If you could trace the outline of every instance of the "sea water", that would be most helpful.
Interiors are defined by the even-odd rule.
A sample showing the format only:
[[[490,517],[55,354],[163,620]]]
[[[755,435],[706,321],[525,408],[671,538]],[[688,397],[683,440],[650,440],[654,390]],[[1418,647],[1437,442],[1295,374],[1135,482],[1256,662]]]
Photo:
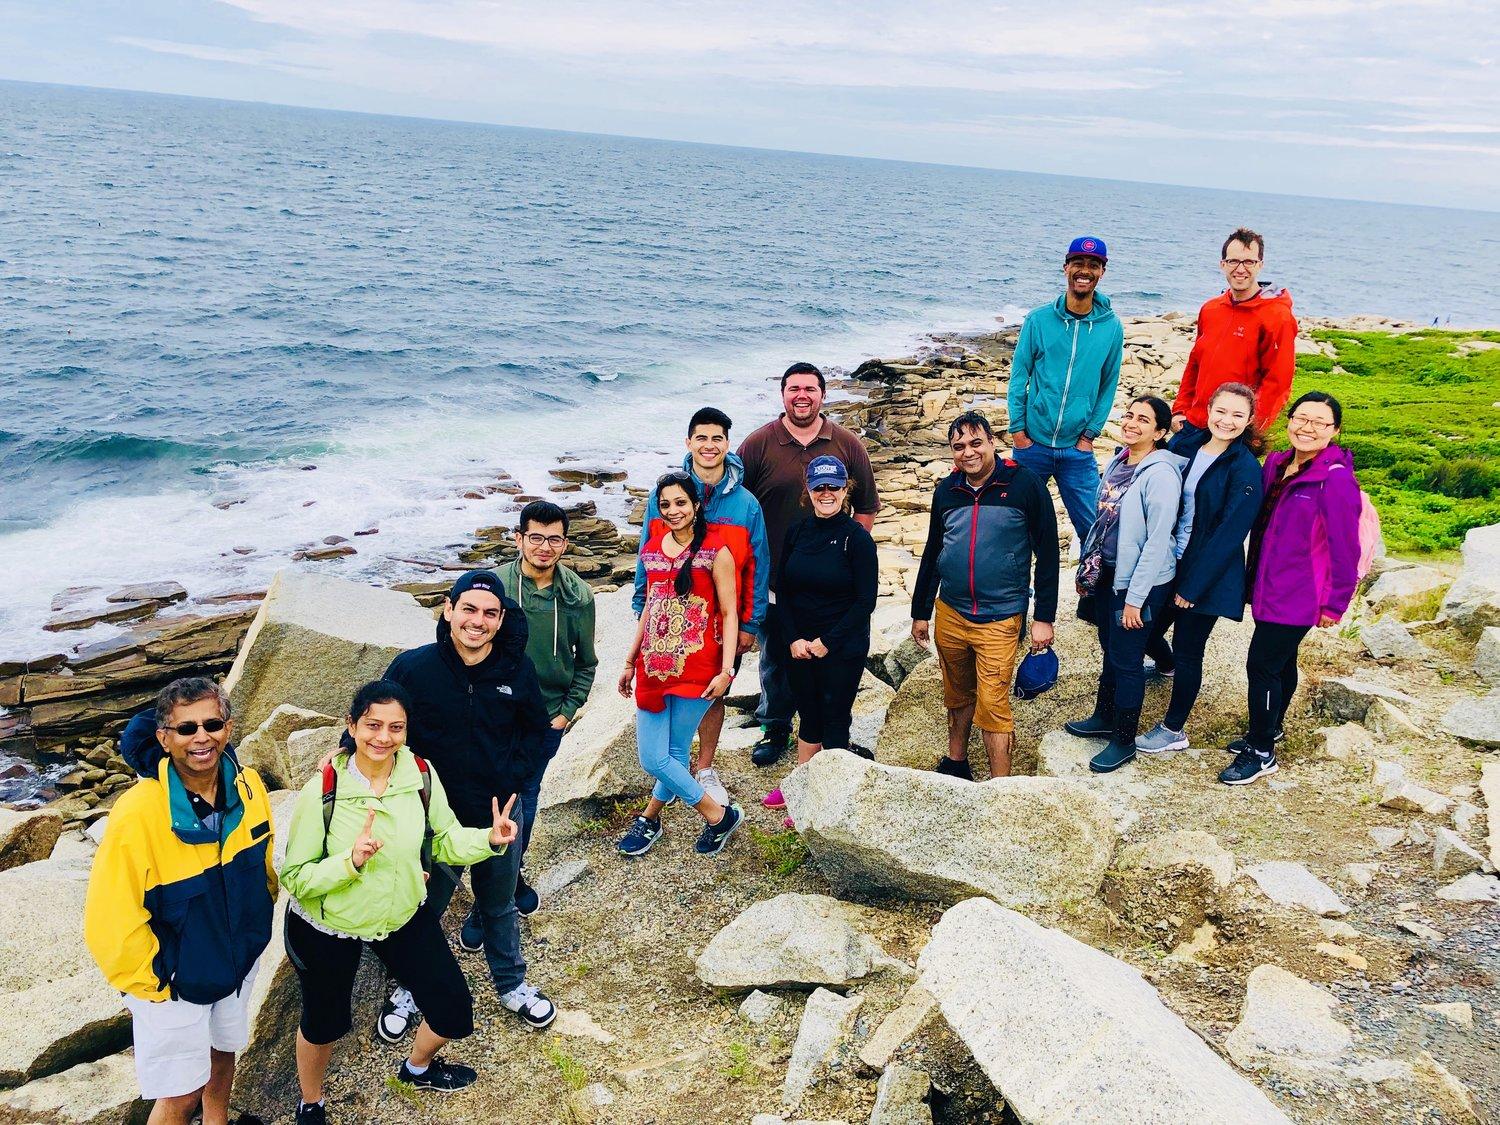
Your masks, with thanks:
[[[846,368],[871,355],[899,355],[929,331],[990,329],[1060,291],[1062,249],[1082,232],[1107,240],[1111,264],[1101,287],[1124,315],[1193,308],[1220,289],[1219,241],[1241,223],[1268,236],[1266,279],[1289,287],[1302,314],[1376,313],[1459,324],[1495,321],[1474,267],[1500,248],[1500,216],[417,120],[0,82],[0,657],[58,650],[60,638],[39,632],[53,594],[64,587],[177,578],[195,595],[261,587],[297,546],[378,526],[352,557],[320,567],[354,578],[414,576],[401,557],[451,561],[473,528],[514,518],[508,497],[465,498],[503,471],[542,493],[558,457],[629,468],[641,484],[679,455],[687,416],[710,403],[731,413],[736,440],[776,413],[776,376],[793,359]],[[1128,178],[1133,169],[1094,166],[1080,156],[1080,171]],[[620,516],[626,498],[614,492],[603,509]]]

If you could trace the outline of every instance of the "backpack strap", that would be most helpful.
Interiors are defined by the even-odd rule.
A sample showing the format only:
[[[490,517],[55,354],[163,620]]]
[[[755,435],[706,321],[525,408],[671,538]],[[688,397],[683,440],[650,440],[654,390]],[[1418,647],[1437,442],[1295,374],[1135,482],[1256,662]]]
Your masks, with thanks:
[[[323,837],[321,858],[328,858],[328,837],[335,806],[337,786],[337,769],[332,761],[322,767],[322,801]]]
[[[420,793],[424,816],[424,830],[421,851],[421,859],[423,872],[430,875],[433,868],[433,843],[434,833],[430,819],[430,808],[432,785],[432,775],[430,767],[426,760],[418,755],[412,754],[421,778],[421,788]]]

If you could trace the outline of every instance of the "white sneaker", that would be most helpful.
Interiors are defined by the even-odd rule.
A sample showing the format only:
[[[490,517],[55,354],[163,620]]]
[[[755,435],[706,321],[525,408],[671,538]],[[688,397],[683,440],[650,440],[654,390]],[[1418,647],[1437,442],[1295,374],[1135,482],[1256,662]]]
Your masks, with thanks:
[[[711,797],[721,806],[727,806],[730,802],[729,795],[716,770],[710,767],[699,771],[697,779],[707,795]]]
[[[503,1007],[519,1016],[528,1026],[539,1030],[551,1024],[556,1017],[557,1011],[550,999],[533,985],[523,982],[514,989],[501,995],[499,999]]]
[[[401,1041],[420,1017],[420,1013],[410,992],[403,987],[398,986],[391,993],[383,1005],[381,1013],[377,1021],[377,1035],[385,1042],[395,1044]]]

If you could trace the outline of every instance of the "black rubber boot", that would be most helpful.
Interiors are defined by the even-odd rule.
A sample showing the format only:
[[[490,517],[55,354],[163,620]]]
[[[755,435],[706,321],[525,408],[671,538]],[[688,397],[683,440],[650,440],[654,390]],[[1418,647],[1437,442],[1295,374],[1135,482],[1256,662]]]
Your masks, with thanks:
[[[788,752],[792,743],[792,732],[790,726],[785,724],[772,724],[767,727],[763,738],[751,749],[751,762],[758,767],[766,767],[774,765]]]
[[[1136,757],[1135,739],[1138,733],[1140,708],[1117,710],[1110,741],[1089,763],[1090,770],[1095,773],[1113,772]]]
[[[1078,737],[1093,738],[1110,738],[1114,729],[1115,710],[1113,690],[1101,684],[1097,689],[1095,706],[1092,714],[1086,718],[1065,723],[1065,731]]]

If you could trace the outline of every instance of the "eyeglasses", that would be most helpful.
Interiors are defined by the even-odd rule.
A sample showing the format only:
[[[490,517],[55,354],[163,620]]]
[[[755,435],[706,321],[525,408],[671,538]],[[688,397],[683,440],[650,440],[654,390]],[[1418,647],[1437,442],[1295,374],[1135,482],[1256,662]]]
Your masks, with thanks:
[[[533,547],[541,547],[545,545],[557,549],[564,547],[567,542],[566,536],[545,536],[538,533],[529,533],[524,536],[526,543]]]
[[[163,725],[160,729],[169,730],[182,737],[186,738],[193,737],[199,731],[200,723],[193,721],[186,721],[173,725]],[[225,720],[216,718],[206,720],[201,723],[202,729],[209,734],[216,734],[223,730],[227,724]]]
[[[1324,421],[1304,416],[1294,416],[1288,419],[1288,429],[1302,429],[1320,433],[1326,430],[1336,428],[1337,423],[1330,421]]]
[[[1223,265],[1232,269],[1241,268],[1250,268],[1258,266],[1262,264],[1262,259],[1231,259],[1227,258],[1222,260]]]

